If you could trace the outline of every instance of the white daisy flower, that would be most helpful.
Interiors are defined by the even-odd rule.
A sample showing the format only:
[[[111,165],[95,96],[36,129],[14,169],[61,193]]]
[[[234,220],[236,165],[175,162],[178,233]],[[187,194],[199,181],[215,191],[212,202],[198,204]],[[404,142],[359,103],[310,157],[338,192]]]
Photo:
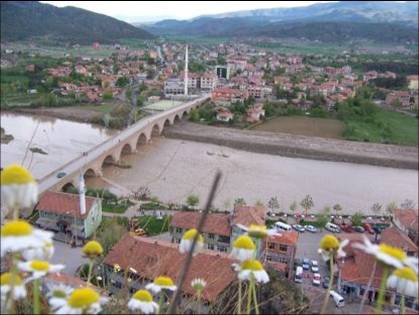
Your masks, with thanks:
[[[18,275],[11,276],[13,275],[9,272],[8,272],[1,274],[0,280],[1,294],[1,298],[3,301],[6,297],[8,293],[9,294],[13,286],[13,298],[16,300],[25,298],[27,293],[26,291],[25,284],[21,277]]]
[[[28,208],[36,203],[38,196],[38,187],[31,173],[25,168],[15,163],[4,168],[1,172],[0,182],[1,184],[1,206],[9,210]]]
[[[246,235],[240,235],[233,243],[233,248],[231,254],[233,257],[241,261],[247,260],[253,258],[255,253],[256,247],[254,243],[250,237]]]
[[[82,288],[78,288],[73,290],[64,303],[59,307],[58,304],[54,314],[98,314],[102,310],[101,305],[105,304],[108,299],[100,296],[96,291],[89,287]]]
[[[400,294],[414,297],[418,297],[418,278],[416,272],[412,268],[408,267],[403,267],[398,269],[397,269],[391,274],[387,280],[387,287],[396,290]]]
[[[329,261],[332,254],[334,258],[342,258],[346,256],[346,254],[343,250],[343,249],[349,242],[349,240],[345,240],[341,242],[334,236],[329,234],[323,237],[320,242],[320,247],[318,250],[318,252],[322,257],[324,261]]]
[[[191,281],[191,286],[195,291],[202,292],[206,286],[207,284],[205,280],[201,278],[196,278]]]
[[[138,290],[132,297],[129,301],[128,303],[128,307],[131,311],[135,311],[140,310],[141,313],[146,314],[157,313],[158,309],[158,304],[154,302],[151,294],[146,290]]]
[[[411,268],[415,271],[416,274],[418,274],[418,266],[419,262],[417,257],[409,257],[411,256],[407,257],[406,258],[404,261],[405,265]]]
[[[243,281],[246,280],[250,280],[250,277],[253,277],[257,283],[265,283],[269,282],[269,277],[267,273],[264,269],[262,264],[257,260],[253,259],[249,259],[251,260],[246,260],[241,263],[239,267],[239,271],[238,275],[239,279]]]
[[[376,257],[376,259],[387,265],[392,266],[396,268],[400,268],[403,267],[403,262],[406,261],[407,257],[406,253],[402,249],[394,247],[388,245],[383,243],[379,245],[372,244],[368,239],[369,238],[364,237],[364,244],[358,243],[353,245],[353,247],[358,248],[369,254],[370,254]]]
[[[183,253],[188,253],[191,249],[193,241],[197,233],[197,229],[189,229],[189,230],[185,232],[182,238],[180,243],[179,248],[180,253],[185,254]],[[194,253],[195,254],[196,254],[203,248],[204,242],[202,235],[198,235],[198,238],[195,246]]]
[[[25,262],[20,262],[18,263],[18,267],[21,271],[28,272],[32,273],[31,279],[37,279],[42,277],[51,272],[58,272],[62,270],[66,266],[59,264],[55,265],[51,265],[48,261],[36,260],[33,260]]]
[[[30,248],[22,251],[21,253],[23,258],[28,261],[31,260],[50,260],[52,257],[54,253],[54,247],[52,242],[50,241],[44,241],[44,246],[36,248]]]
[[[1,229],[1,256],[3,256],[8,252],[19,252],[26,249],[43,247],[45,244],[45,242],[52,242],[53,233],[33,228],[30,224],[23,220],[14,220],[6,223]]]
[[[155,294],[159,293],[160,291],[164,289],[174,291],[178,288],[174,285],[174,284],[171,278],[164,276],[160,276],[156,278],[155,278],[153,282],[146,285],[146,289],[151,291]]]
[[[51,310],[55,311],[56,310],[63,306],[67,303],[67,299],[70,295],[73,290],[72,288],[61,284],[60,285],[52,286],[52,287],[48,289],[47,298],[48,296],[48,302],[50,306]]]

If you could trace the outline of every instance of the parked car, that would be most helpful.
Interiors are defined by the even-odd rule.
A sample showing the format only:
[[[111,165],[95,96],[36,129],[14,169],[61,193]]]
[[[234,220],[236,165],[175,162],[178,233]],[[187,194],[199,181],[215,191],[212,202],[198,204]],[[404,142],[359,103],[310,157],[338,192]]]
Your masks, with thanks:
[[[375,233],[372,227],[369,223],[365,223],[363,226],[366,231],[370,234],[375,234]]]
[[[341,231],[341,229],[337,225],[330,222],[329,222],[325,225],[325,229],[331,232],[336,233],[340,233]]]
[[[305,230],[305,229],[302,225],[298,224],[295,224],[291,226],[297,231],[300,232],[304,232]]]
[[[311,265],[311,269],[313,273],[318,273],[319,271],[319,266],[317,261],[316,260],[312,260]]]
[[[323,278],[323,282],[322,284],[323,288],[327,289],[329,286],[329,282],[330,278],[326,276],[326,277]]]
[[[336,292],[332,290],[330,292],[330,297],[332,297],[335,303],[336,307],[344,307],[345,304],[344,299],[341,295]]]
[[[349,224],[341,224],[340,226],[341,230],[347,233],[351,233],[355,231],[353,227]]]
[[[305,230],[306,230],[310,232],[315,233],[317,232],[317,228],[312,225],[307,225],[305,226]]]
[[[275,223],[275,226],[277,230],[282,231],[287,231],[291,230],[291,225],[289,225],[283,222],[279,221]]]
[[[304,270],[309,270],[310,268],[310,263],[309,259],[305,258],[303,260],[303,264],[302,266]]]
[[[67,175],[66,174],[65,172],[60,172],[57,174],[57,178],[61,178]]]
[[[321,281],[321,277],[319,273],[315,273],[313,276],[313,280],[312,281],[313,285],[318,286],[320,286]]]
[[[303,272],[303,268],[301,266],[297,266],[294,280],[297,283],[302,283]]]
[[[354,230],[359,233],[364,233],[365,231],[365,229],[361,226],[354,226]]]

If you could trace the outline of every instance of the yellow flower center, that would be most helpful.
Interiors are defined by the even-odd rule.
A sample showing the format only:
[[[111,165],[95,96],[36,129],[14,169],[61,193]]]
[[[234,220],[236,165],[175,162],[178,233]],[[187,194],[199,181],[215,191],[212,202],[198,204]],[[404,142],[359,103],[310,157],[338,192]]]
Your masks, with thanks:
[[[98,256],[102,254],[103,253],[103,249],[100,243],[96,241],[89,241],[83,248],[82,250],[85,255],[90,256]]]
[[[10,236],[17,237],[26,236],[31,235],[31,234],[33,230],[32,226],[30,224],[23,220],[16,220],[6,223],[1,229],[1,236],[4,237],[12,237]]]
[[[240,236],[234,241],[233,246],[234,247],[238,249],[243,249],[254,250],[256,247],[254,243],[250,237],[246,235],[241,235],[243,236]]]
[[[30,263],[31,268],[36,271],[48,271],[49,269],[49,263],[46,261],[35,260]]]
[[[152,295],[146,290],[138,290],[133,296],[134,299],[144,302],[152,302]]]
[[[258,260],[252,259],[251,260],[247,260],[242,262],[241,265],[241,269],[243,269],[255,271],[259,271],[263,270],[263,266]]]
[[[72,308],[85,309],[92,305],[94,303],[98,302],[100,298],[99,294],[97,292],[90,288],[78,288],[80,289],[75,289],[71,294],[68,300],[68,303]]]
[[[154,284],[163,287],[174,286],[174,284],[171,278],[163,276],[159,276],[154,280]]]
[[[189,229],[189,230],[185,232],[182,238],[182,239],[187,240],[193,240],[197,233],[197,230],[195,229]],[[202,235],[199,235],[198,238],[197,242],[202,242],[204,241]]]
[[[20,184],[18,185],[24,184],[28,184],[34,182],[34,179],[31,173],[25,168],[21,166],[16,164],[12,164],[4,168],[1,172],[0,181],[1,185],[7,185]]]
[[[396,269],[393,273],[393,275],[399,278],[411,281],[416,283],[418,280],[417,276],[415,272],[412,268],[408,267],[401,267],[403,268]]]
[[[248,232],[249,236],[259,238],[263,238],[267,236],[268,235],[267,228],[266,226],[262,225],[257,225],[251,224],[249,227]]]
[[[193,280],[191,285],[192,285],[193,288],[197,291],[203,291],[204,287],[205,289],[206,283],[203,279],[196,279],[194,280]]]
[[[13,275],[9,272],[5,272],[7,273],[3,273],[0,278],[0,284],[1,286],[6,285],[20,285],[22,284],[22,280],[20,276],[18,275],[11,276]]]
[[[66,298],[66,292],[62,290],[58,289],[56,289],[52,292],[52,296],[56,298],[60,298],[62,299]]]
[[[381,252],[388,255],[401,261],[405,259],[406,258],[406,254],[402,249],[390,246],[386,244],[380,244],[378,248],[380,252]]]
[[[334,236],[329,234],[323,237],[320,242],[320,248],[327,251],[338,250],[339,248],[340,243],[338,239]]]

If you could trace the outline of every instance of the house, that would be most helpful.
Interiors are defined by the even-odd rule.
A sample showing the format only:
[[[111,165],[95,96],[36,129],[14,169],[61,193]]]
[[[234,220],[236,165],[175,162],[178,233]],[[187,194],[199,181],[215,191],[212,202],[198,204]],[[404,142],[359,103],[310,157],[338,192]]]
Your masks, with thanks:
[[[418,90],[418,85],[419,75],[409,75],[405,77],[407,78],[406,79],[408,84],[408,88],[411,90]]]
[[[214,90],[217,84],[218,79],[216,74],[209,72],[205,72],[207,73],[202,74],[200,78],[200,88],[203,90],[211,91]]]
[[[92,236],[102,221],[102,210],[101,199],[88,196],[85,197],[85,211],[81,212],[79,195],[60,192],[46,191],[41,197],[36,207],[39,213],[39,217],[35,224],[41,228],[56,232],[54,237],[59,240],[64,241],[80,243]]]
[[[387,106],[396,106],[398,105],[403,108],[409,108],[411,104],[410,103],[410,98],[411,100],[410,93],[407,91],[394,91],[387,94],[385,102]]]
[[[143,237],[137,237],[127,233],[111,250],[103,261],[106,281],[110,292],[114,294],[122,288],[128,287],[130,294],[134,293],[138,289],[143,288],[155,278],[159,276],[168,276],[176,283],[180,275],[185,258],[185,256],[179,252],[178,245],[169,242]],[[210,303],[216,303],[229,288],[236,279],[236,274],[230,265],[235,262],[227,254],[213,251],[203,250],[193,257],[183,288],[181,288],[182,294],[182,298],[181,305],[188,305],[195,297],[195,291],[190,285],[191,281],[196,278],[204,279],[207,283],[206,289],[202,292],[203,307],[201,311],[207,313],[206,306]]]
[[[350,299],[354,299],[361,298],[367,289],[369,280],[374,271],[374,274],[371,285],[367,294],[367,301],[374,301],[377,299],[383,270],[381,264],[376,264],[376,260],[374,256],[370,255],[359,249],[354,247],[353,244],[362,242],[362,234],[352,234],[340,235],[340,239],[349,239],[349,243],[345,248],[346,256],[338,261],[338,269],[335,275],[336,276],[340,275],[342,292]],[[393,290],[387,290],[385,294],[385,302],[391,305],[397,306],[400,305],[401,296]],[[406,296],[405,306],[419,311],[419,306],[416,297],[409,297]]]
[[[409,256],[418,256],[418,248],[416,244],[408,236],[406,232],[406,234],[396,227],[392,226],[387,228],[381,233],[381,237],[380,242],[396,247],[403,249],[407,254]],[[416,227],[417,229],[417,224]]]
[[[98,42],[93,42],[92,47],[95,49],[100,49],[100,43]]]
[[[216,111],[217,112],[216,117],[217,121],[225,122],[229,122],[233,120],[234,116],[234,114],[228,109],[223,107],[219,107]]]
[[[227,102],[238,101],[236,100],[242,101],[249,97],[246,91],[241,91],[237,89],[223,87],[221,88],[217,88],[212,91],[211,97],[213,101],[218,102]]]
[[[265,111],[263,108],[263,104],[259,103],[252,106],[247,110],[247,114],[246,121],[250,123],[254,123],[260,121],[262,117],[266,116],[265,115]]]
[[[265,261],[267,265],[283,273],[289,279],[293,278],[294,263],[298,240],[299,236],[298,232],[294,231],[289,231],[287,232],[281,232],[281,234],[269,236],[266,241],[266,245],[263,256]]]
[[[392,220],[395,226],[406,234],[413,242],[418,243],[419,238],[418,233],[418,227],[419,223],[418,218],[418,209],[394,209]]]
[[[230,252],[232,244],[237,237],[245,233],[245,228],[252,224],[265,225],[266,208],[257,206],[253,207],[247,206],[236,206],[230,214],[226,213],[209,213],[203,229],[203,235],[208,249],[224,252]],[[182,237],[183,233],[192,228],[196,228],[198,224],[200,212],[178,211],[173,215],[169,230],[172,238],[172,242],[179,243]],[[258,257],[262,252],[262,247],[258,248]]]
[[[184,94],[184,81],[180,79],[176,78],[168,78],[164,83],[164,92],[165,96],[174,95]]]

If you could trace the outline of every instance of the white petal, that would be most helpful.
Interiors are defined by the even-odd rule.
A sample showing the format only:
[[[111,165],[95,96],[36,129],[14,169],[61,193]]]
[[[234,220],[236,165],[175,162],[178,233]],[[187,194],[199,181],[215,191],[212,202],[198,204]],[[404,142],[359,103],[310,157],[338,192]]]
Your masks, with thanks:
[[[254,271],[253,274],[256,280],[256,282],[261,283],[268,283],[269,281],[269,277],[265,270],[260,270],[262,271]]]

